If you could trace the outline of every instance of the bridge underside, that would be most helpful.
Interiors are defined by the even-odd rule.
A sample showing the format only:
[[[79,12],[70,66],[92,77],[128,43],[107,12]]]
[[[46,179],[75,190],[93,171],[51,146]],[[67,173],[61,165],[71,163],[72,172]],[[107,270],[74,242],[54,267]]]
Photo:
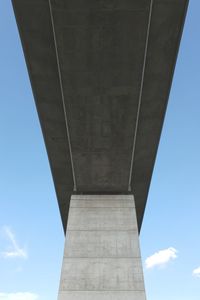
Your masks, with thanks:
[[[188,0],[182,0],[56,0],[13,0],[13,4],[22,42],[31,82],[43,133],[53,176],[64,229],[66,228],[69,203],[72,194],[126,194],[133,193],[135,198],[138,226],[141,226],[145,206],[168,98]]]

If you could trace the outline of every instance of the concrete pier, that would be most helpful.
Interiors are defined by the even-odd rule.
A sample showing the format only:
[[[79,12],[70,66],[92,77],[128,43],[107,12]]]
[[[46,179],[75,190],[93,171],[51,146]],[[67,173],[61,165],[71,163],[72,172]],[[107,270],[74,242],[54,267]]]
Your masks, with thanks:
[[[70,205],[62,270],[58,300],[145,300],[145,292],[139,245],[138,232],[134,199],[132,195],[72,195]]]
[[[145,295],[138,236],[138,231],[141,227],[162,128],[180,41],[189,0],[55,0],[12,0],[37,109],[46,147],[53,178],[66,241],[58,300],[145,300]],[[135,199],[127,193],[134,193]],[[105,194],[103,195],[81,195],[88,194]]]

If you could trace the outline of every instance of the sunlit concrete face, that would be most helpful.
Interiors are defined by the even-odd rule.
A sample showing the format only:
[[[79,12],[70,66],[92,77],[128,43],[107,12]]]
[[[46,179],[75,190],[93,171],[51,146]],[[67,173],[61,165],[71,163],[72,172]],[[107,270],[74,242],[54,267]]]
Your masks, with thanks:
[[[138,235],[138,231],[134,199],[132,195],[74,195],[71,197],[68,221],[64,254],[59,293],[58,300],[145,300],[145,294]]]

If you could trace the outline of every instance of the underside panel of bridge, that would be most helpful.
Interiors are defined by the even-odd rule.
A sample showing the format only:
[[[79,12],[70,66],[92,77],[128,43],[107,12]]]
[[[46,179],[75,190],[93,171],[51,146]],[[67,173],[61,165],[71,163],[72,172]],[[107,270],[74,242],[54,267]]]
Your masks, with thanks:
[[[53,177],[64,230],[67,234],[60,289],[59,300],[144,300],[145,296],[138,240],[137,224],[140,230],[164,118],[187,7],[189,0],[12,0],[36,104]]]
[[[187,0],[31,0],[12,0],[13,4],[38,112],[48,154],[55,186],[64,229],[66,231],[67,215],[71,194],[75,192],[80,193],[106,193],[123,194],[132,192],[135,196],[138,226],[141,226],[152,173],[164,117],[187,6]]]

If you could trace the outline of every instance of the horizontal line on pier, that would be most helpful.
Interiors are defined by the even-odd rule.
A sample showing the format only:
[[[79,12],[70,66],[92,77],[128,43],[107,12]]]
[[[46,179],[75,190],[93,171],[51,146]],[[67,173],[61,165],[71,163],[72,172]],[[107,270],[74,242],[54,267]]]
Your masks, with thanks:
[[[128,232],[126,231],[131,232],[138,232],[138,230],[136,229],[114,229],[116,230],[110,229],[84,229],[86,230],[82,229],[67,229],[66,233],[70,231],[79,231],[77,232],[82,231],[99,231],[97,232],[101,231],[104,232],[104,231],[106,232],[108,231],[113,232],[117,232],[115,231],[120,232]]]
[[[60,290],[60,292],[67,292],[65,293],[70,292],[103,292],[101,293],[106,292],[144,292],[144,289],[138,290],[133,289],[125,290],[72,290],[68,289],[66,290]]]
[[[112,256],[112,257],[107,256],[107,257],[100,256],[96,256],[84,257],[85,256],[80,257],[76,256],[78,257],[66,256],[64,254],[64,258],[67,259],[133,259],[131,258],[139,259],[142,257],[138,256],[133,256],[121,257],[115,256],[117,257]]]

